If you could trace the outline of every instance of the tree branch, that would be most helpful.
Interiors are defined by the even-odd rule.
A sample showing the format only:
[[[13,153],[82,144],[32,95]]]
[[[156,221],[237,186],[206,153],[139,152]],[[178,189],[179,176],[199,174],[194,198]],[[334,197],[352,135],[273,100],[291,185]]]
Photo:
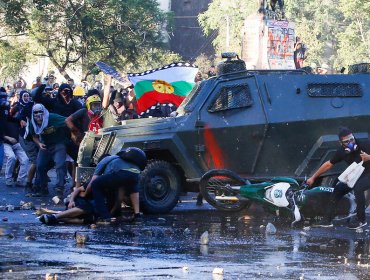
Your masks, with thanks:
[[[1,34],[0,39],[6,37],[17,37],[21,36],[28,35],[28,33],[21,33],[17,34],[8,34],[2,35]]]

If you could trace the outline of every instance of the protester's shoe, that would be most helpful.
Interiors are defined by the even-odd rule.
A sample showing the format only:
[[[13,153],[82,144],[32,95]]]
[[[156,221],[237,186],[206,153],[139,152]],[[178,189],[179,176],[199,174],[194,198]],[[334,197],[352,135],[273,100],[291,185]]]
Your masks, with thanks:
[[[49,193],[48,188],[37,188],[32,195],[32,197],[45,197],[49,195]]]
[[[7,187],[13,187],[14,183],[15,182],[11,179],[6,179],[6,183],[5,181]]]
[[[45,216],[47,215],[44,214],[38,217],[38,219],[39,219],[41,223],[45,224],[46,223],[45,220]]]
[[[312,227],[316,227],[327,228],[333,227],[333,223],[330,221],[326,219],[324,219],[319,222],[312,225]]]
[[[56,186],[54,189],[56,193],[57,196],[61,199],[63,198],[64,194],[64,186]]]
[[[143,213],[139,212],[141,213],[138,213],[134,214],[134,222],[143,222],[143,215],[144,217]]]
[[[58,221],[55,215],[53,214],[44,214],[43,217],[44,215],[45,224],[51,225],[52,224],[57,224],[58,222]]]
[[[119,219],[119,221],[129,223],[133,222],[135,219],[135,215],[133,214],[128,216],[126,215],[121,216],[117,219]]]
[[[27,197],[31,197],[34,191],[33,184],[31,182],[27,182],[24,189],[25,191],[25,196]]]
[[[18,181],[15,183],[15,187],[24,188],[25,187],[25,183],[23,182]]]
[[[367,222],[366,221],[362,222],[359,221],[357,217],[354,217],[349,223],[348,227],[349,229],[353,229],[355,230],[363,227],[367,225]]]

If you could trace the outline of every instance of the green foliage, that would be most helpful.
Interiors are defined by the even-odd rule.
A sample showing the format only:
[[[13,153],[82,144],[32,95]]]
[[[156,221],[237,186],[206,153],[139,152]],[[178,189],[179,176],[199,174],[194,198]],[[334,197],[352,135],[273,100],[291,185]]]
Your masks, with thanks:
[[[370,0],[285,0],[285,13],[287,18],[292,22],[296,22],[296,33],[308,47],[306,65],[313,63],[320,65],[325,62],[335,69],[355,63],[362,62],[369,62],[370,56],[370,27],[369,23],[370,13]],[[258,1],[226,0],[214,0],[209,6],[208,10],[199,16],[198,19],[203,30],[206,35],[216,32],[219,33],[213,43],[217,53],[225,51],[226,39],[226,16],[229,16],[230,28],[230,51],[234,51],[240,54],[241,46],[241,31],[243,27],[243,22],[246,17],[258,11]]]
[[[9,0],[5,6],[5,15],[0,14],[0,22],[15,33],[25,32],[33,42],[33,51],[36,55],[47,56],[59,71],[67,78],[66,67],[82,66],[83,72],[87,73],[92,70],[97,60],[102,60],[114,66],[122,66],[126,63],[132,63],[142,54],[153,48],[163,48],[163,27],[168,16],[159,9],[158,3],[154,0],[87,0],[83,1],[65,0]],[[13,14],[17,19],[7,17]]]
[[[370,62],[370,27],[369,23],[370,15],[370,2],[367,0],[340,0],[339,8],[345,17],[344,21],[346,25],[343,31],[338,36],[338,64],[343,65],[347,65],[364,62]]]
[[[241,52],[241,46],[242,40],[241,31],[244,23],[244,19],[249,15],[256,12],[258,9],[258,1],[232,0],[214,0],[209,6],[208,10],[198,16],[198,20],[200,25],[204,31],[205,35],[209,35],[213,32],[218,32],[218,37],[212,42],[217,54],[227,51],[235,51],[240,54]],[[229,22],[229,50],[226,49],[227,19]]]
[[[200,54],[196,59],[194,63],[197,67],[198,65],[199,70],[202,74],[203,77],[207,77],[207,75],[206,75],[209,70],[211,66],[217,64],[214,62],[216,62],[215,60],[211,60],[204,54]]]
[[[18,43],[14,41],[8,41],[0,40],[0,62],[1,60],[0,69],[0,76],[2,80],[1,83],[7,80],[12,81],[16,79],[24,69],[27,62],[29,62],[27,54],[27,48],[28,46],[24,43]]]

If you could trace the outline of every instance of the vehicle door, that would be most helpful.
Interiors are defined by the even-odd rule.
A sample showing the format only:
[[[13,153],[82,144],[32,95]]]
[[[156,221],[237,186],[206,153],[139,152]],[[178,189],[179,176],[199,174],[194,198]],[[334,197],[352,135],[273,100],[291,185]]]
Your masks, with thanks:
[[[267,130],[267,119],[256,81],[255,76],[250,76],[242,79],[227,80],[219,82],[208,99],[204,103],[199,113],[199,151],[200,159],[205,169],[222,168],[230,169],[240,174],[248,175],[253,174],[259,154],[262,148],[266,130]]]

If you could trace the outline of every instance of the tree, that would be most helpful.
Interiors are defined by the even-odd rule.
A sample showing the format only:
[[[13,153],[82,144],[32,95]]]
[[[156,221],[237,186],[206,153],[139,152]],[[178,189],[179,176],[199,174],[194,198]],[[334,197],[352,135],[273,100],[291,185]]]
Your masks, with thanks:
[[[216,53],[220,53],[226,51],[233,51],[240,54],[241,52],[242,40],[241,31],[246,17],[251,14],[257,12],[259,6],[257,1],[233,0],[234,1],[226,0],[215,0],[210,3],[207,11],[199,15],[198,20],[206,36],[210,35],[212,31],[217,31],[218,35],[213,42]]]
[[[102,60],[115,66],[122,66],[123,63],[135,61],[139,54],[145,52],[149,49],[155,47],[159,48],[163,47],[163,28],[167,15],[160,11],[156,0],[87,0],[83,1],[69,0],[10,0],[5,2],[3,11],[0,15],[0,24],[6,26],[7,30],[18,34],[23,33],[33,40],[34,54],[38,56],[47,56],[58,70],[65,78],[69,78],[66,68],[74,66],[81,66],[84,74],[88,74],[97,60]]]
[[[337,35],[342,31],[343,27],[340,23],[343,19],[343,16],[338,9],[339,0],[328,0],[300,1],[286,0],[286,13],[289,20],[296,23],[296,35],[299,36],[308,47],[307,58],[306,62],[308,65],[314,63],[321,66],[324,62],[332,66],[336,64],[336,54],[338,46],[337,41]]]
[[[368,62],[370,58],[370,27],[369,23],[370,13],[370,2],[366,0],[285,0],[285,14],[288,20],[296,24],[296,33],[308,47],[306,64],[314,63],[320,65],[324,62],[338,69],[342,66],[360,62]],[[227,17],[229,22],[230,51],[234,51],[240,54],[242,36],[239,32],[242,28],[244,19],[258,10],[258,1],[226,0],[214,0],[209,6],[208,10],[201,14],[198,19],[206,35],[215,30],[219,33],[213,43],[217,52],[225,50],[226,42],[226,35]]]
[[[19,43],[13,40],[4,41],[6,40],[0,40],[0,62],[1,60],[0,69],[0,76],[2,80],[1,83],[4,84],[7,79],[14,80],[24,68],[29,58],[27,54],[27,50],[28,46],[24,43]]]
[[[370,27],[369,23],[370,15],[370,2],[367,0],[340,0],[339,9],[344,14],[344,21],[346,25],[343,32],[338,35],[338,65],[347,65],[364,62],[370,62]]]

